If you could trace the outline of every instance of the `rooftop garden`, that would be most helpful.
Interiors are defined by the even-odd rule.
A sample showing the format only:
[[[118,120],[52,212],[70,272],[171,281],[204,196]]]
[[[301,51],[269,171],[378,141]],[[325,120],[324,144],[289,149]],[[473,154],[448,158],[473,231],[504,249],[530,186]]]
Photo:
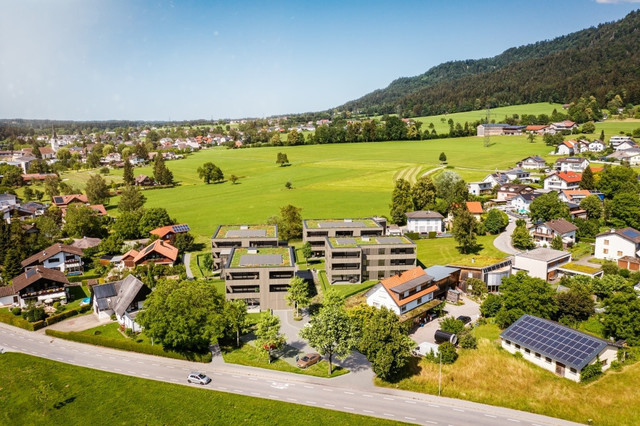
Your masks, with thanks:
[[[481,268],[493,265],[497,263],[504,262],[507,258],[501,258],[479,255],[468,255],[468,256],[460,258],[451,263],[457,266],[461,266],[474,267]]]
[[[371,228],[375,228],[379,226],[375,221],[369,218],[355,218],[353,219],[348,219],[349,222],[346,222],[347,219],[308,219],[303,221],[307,228],[328,229],[327,227],[321,227],[320,225],[321,223],[342,224],[346,224],[352,222],[354,223],[354,227],[359,227],[360,222],[364,227]]]
[[[257,249],[253,248],[235,248],[231,262],[230,267],[234,268],[237,267],[263,267],[286,266],[293,266],[290,250],[288,247],[277,247],[273,248],[261,248]],[[248,265],[250,264],[241,264],[242,256],[256,256],[279,255],[282,259],[282,263],[259,263]]]
[[[591,266],[571,262],[564,265],[560,268],[592,275],[600,271],[601,271],[602,267],[596,266],[597,265]]]
[[[263,230],[266,232],[265,235],[267,237],[276,237],[276,225],[269,225],[263,224],[261,225],[221,225],[217,231],[213,238],[227,238],[227,234],[229,231],[252,230]]]
[[[402,236],[394,236],[392,237],[365,237],[366,239],[361,238],[363,237],[343,237],[329,238],[330,245],[335,248],[335,247],[346,248],[353,248],[366,245],[387,245],[391,244],[395,245],[416,244],[406,237]],[[355,242],[346,244],[340,242],[339,240],[348,240],[352,240]],[[395,240],[384,240],[387,239],[391,239],[395,238],[399,240],[398,242],[392,242]]]

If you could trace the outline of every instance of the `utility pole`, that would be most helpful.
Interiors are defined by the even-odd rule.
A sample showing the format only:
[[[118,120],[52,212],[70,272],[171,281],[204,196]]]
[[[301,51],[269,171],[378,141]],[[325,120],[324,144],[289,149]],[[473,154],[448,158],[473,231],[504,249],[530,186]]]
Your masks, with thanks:
[[[439,383],[438,392],[438,396],[441,396],[441,387],[442,369],[442,361],[441,350],[439,349],[439,372]]]

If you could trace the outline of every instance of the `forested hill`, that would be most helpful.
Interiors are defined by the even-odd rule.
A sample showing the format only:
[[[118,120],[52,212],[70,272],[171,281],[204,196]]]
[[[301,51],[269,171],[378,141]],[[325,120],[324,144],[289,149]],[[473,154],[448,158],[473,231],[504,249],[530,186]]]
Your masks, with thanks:
[[[509,49],[496,57],[484,59],[446,62],[430,69],[422,75],[394,80],[387,88],[378,90],[337,108],[338,110],[359,111],[368,115],[391,113],[399,113],[405,116],[421,116],[481,109],[489,105],[493,107],[538,102],[570,102],[584,95],[594,95],[603,106],[618,93],[626,103],[640,104],[640,11],[633,11],[620,21],[603,24],[551,40]]]

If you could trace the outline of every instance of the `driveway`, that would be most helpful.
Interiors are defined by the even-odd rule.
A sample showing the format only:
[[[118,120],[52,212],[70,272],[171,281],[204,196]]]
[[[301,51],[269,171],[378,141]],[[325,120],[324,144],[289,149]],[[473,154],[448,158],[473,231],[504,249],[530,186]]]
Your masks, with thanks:
[[[191,253],[185,253],[183,257],[183,263],[185,266],[185,270],[187,278],[187,279],[192,280],[194,279],[194,276],[190,267]]]
[[[511,236],[516,227],[515,219],[511,222],[510,222],[505,230],[495,238],[493,243],[495,247],[499,250],[503,252],[511,255],[519,253],[520,251],[514,248],[511,244]]]
[[[476,321],[480,315],[480,305],[474,301],[463,295],[464,304],[459,306],[451,304],[447,304],[445,308],[446,315],[430,322],[421,327],[419,327],[412,331],[409,336],[418,344],[425,342],[435,343],[434,335],[436,330],[440,329],[440,321],[446,317],[451,316],[455,318],[462,315],[471,317],[472,321]]]
[[[72,317],[42,329],[38,330],[39,333],[44,334],[46,329],[49,329],[67,332],[72,331],[81,331],[92,328],[109,323],[111,319],[99,320],[97,316],[90,312],[86,314]]]

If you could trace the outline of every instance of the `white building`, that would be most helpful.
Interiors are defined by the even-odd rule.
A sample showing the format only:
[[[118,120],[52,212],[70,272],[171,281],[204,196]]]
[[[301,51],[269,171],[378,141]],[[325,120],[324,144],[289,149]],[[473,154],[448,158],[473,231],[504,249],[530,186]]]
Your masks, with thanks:
[[[431,211],[415,211],[406,213],[407,221],[407,228],[408,232],[421,233],[435,232],[439,233],[444,231],[443,222],[444,217],[440,213]]]
[[[551,280],[556,278],[557,270],[567,263],[571,262],[571,254],[568,252],[556,250],[549,248],[540,247],[529,251],[516,254],[514,262],[513,269],[517,271],[525,271],[532,277],[540,278],[546,280]]]
[[[574,172],[581,173],[589,166],[590,162],[586,158],[576,157],[565,157],[563,158],[559,158],[555,163],[555,170],[563,172]]]
[[[138,312],[142,309],[144,300],[152,291],[133,275],[129,275],[122,280],[95,286],[93,288],[93,310],[99,319],[107,319],[114,314],[116,315],[116,320],[126,328],[130,328],[135,332],[141,331],[141,327],[135,322],[135,318]]]
[[[611,144],[614,149],[618,147],[621,143],[628,141],[634,141],[631,137],[623,135],[615,135],[610,137],[609,143]]]
[[[573,224],[564,219],[561,218],[542,223],[536,225],[533,231],[533,238],[537,245],[541,247],[544,246],[550,246],[552,241],[556,236],[560,236],[565,247],[575,244],[576,238],[576,232],[578,228]]]
[[[561,377],[580,382],[580,372],[588,365],[593,364],[599,360],[602,364],[602,370],[608,369],[613,361],[617,360],[618,346],[609,342],[552,321],[529,315],[523,315],[504,331],[500,334],[502,348],[513,354],[520,353],[524,359]]]
[[[378,308],[385,307],[391,310],[398,315],[404,314],[432,300],[438,286],[432,284],[433,278],[425,273],[424,269],[419,266],[405,272],[400,275],[396,275],[382,280],[372,288],[365,295],[367,304]]]
[[[21,262],[21,266],[26,270],[36,266],[41,265],[49,269],[57,270],[67,274],[71,274],[75,273],[80,274],[83,270],[83,264],[82,260],[83,252],[81,248],[57,243],[35,254]]]
[[[605,151],[606,147],[604,143],[598,140],[593,140],[595,141],[590,142],[588,146],[589,151],[594,152],[600,152]]]
[[[518,180],[522,183],[530,183],[530,172],[519,168],[514,168],[507,171],[503,173],[508,177],[509,182],[514,182],[512,181]]]
[[[546,163],[544,159],[539,156],[530,156],[520,161],[520,162],[516,165],[522,169],[546,169]]]
[[[582,178],[582,174],[574,172],[558,172],[548,175],[544,180],[544,189],[549,190],[560,191],[570,189],[579,189],[579,184]]]
[[[469,182],[467,185],[469,193],[477,196],[486,194],[491,193],[492,189],[492,182]]]
[[[635,257],[640,257],[640,231],[630,227],[618,229],[612,229],[596,236],[595,251],[594,257],[599,259],[616,260],[626,256]]]
[[[530,193],[525,193],[523,194],[519,194],[512,198],[509,202],[510,207],[515,210],[521,213],[530,213],[530,206],[534,199],[537,198],[538,194]]]

